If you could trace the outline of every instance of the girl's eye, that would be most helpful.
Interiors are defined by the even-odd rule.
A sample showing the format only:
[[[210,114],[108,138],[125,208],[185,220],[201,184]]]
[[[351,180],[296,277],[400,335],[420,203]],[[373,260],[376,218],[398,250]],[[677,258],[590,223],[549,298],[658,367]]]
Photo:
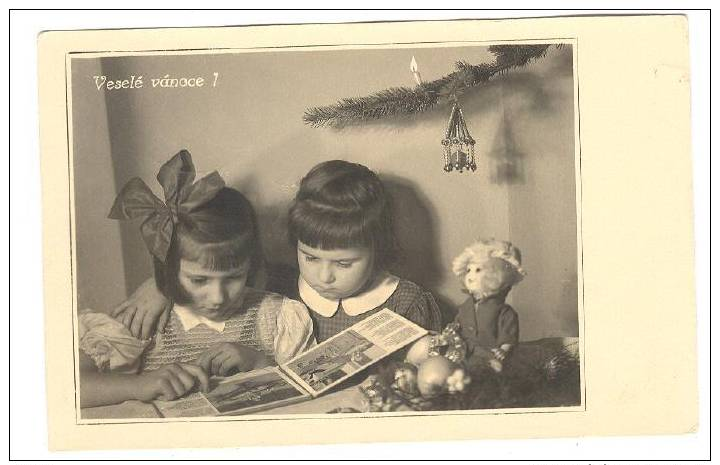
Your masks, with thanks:
[[[349,268],[352,266],[352,262],[337,262],[338,266],[342,268]]]
[[[190,279],[191,283],[195,284],[196,285],[201,285],[206,283],[207,282],[207,278],[201,277],[194,277]]]
[[[308,262],[312,262],[317,261],[317,258],[315,257],[306,255],[305,258],[306,261]]]

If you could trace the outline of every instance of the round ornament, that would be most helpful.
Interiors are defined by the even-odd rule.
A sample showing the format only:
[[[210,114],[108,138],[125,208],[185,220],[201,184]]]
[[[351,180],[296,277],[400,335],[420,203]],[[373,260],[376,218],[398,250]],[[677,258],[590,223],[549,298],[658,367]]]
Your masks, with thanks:
[[[446,389],[448,379],[458,367],[458,366],[445,357],[441,356],[433,356],[422,363],[418,369],[417,379],[418,389],[421,394],[426,397],[431,397],[443,393]]]

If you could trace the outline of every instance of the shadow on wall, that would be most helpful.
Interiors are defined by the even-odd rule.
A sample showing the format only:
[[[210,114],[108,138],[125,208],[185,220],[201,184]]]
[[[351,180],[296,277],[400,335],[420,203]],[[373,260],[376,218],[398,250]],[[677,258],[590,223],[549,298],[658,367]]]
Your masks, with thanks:
[[[433,293],[443,315],[444,322],[450,321],[457,311],[451,301],[435,292],[447,271],[440,258],[440,240],[437,233],[437,215],[431,203],[414,184],[406,179],[395,176],[382,176],[382,180],[392,199],[395,222],[394,227],[401,250],[396,262],[390,266],[390,271],[399,276],[414,282]]]
[[[519,149],[513,134],[512,123],[503,109],[503,115],[490,150],[488,153],[489,161],[489,170],[490,181],[494,184],[502,185],[505,184],[517,184],[524,183],[526,178],[525,174],[524,161],[525,153]]]
[[[288,204],[283,202],[259,205],[259,192],[260,186],[255,177],[247,175],[232,182],[232,186],[247,196],[256,211],[261,245],[265,262],[264,276],[256,284],[260,284],[270,291],[296,298],[297,288],[296,284],[298,275],[297,259],[294,248],[290,246],[287,237],[287,216]]]

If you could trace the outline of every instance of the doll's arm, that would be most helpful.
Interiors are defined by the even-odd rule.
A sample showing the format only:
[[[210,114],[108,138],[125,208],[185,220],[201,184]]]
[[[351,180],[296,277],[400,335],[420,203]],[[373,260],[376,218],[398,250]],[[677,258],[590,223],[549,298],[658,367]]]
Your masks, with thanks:
[[[162,331],[169,319],[172,304],[157,288],[154,278],[149,278],[125,301],[119,305],[110,314],[126,326],[136,338],[144,340],[150,338],[158,331]]]
[[[517,314],[511,306],[506,306],[501,312],[498,319],[498,337],[499,347],[495,348],[492,350],[495,356],[500,360],[504,360],[518,342],[519,336],[519,323]]]
[[[503,361],[512,350],[515,345],[511,344],[505,343],[496,348],[493,348],[492,351],[493,354],[498,360]]]

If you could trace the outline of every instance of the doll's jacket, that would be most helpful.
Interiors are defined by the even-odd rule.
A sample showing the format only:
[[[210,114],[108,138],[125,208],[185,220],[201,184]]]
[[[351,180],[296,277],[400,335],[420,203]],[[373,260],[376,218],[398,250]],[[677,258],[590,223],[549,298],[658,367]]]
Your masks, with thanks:
[[[497,296],[476,302],[471,296],[460,307],[455,321],[460,324],[461,335],[470,348],[475,347],[495,348],[505,344],[517,344],[519,337],[519,322],[517,313],[510,305],[506,304],[504,296]]]

